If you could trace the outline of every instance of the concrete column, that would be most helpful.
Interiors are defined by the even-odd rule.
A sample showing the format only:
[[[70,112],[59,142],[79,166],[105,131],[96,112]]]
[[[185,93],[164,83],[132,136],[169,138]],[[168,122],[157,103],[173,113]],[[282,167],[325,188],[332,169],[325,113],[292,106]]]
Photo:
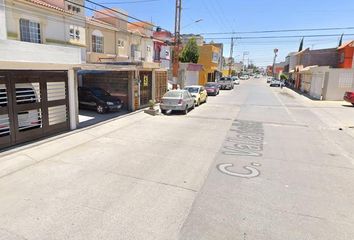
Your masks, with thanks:
[[[0,40],[4,40],[7,39],[7,32],[6,21],[6,17],[5,10],[6,12],[5,5],[5,0],[0,0]]]
[[[77,128],[79,121],[78,117],[79,113],[78,104],[78,93],[77,88],[78,90],[78,84],[76,74],[77,76],[76,71],[72,70],[68,70],[68,85],[69,103],[69,107],[70,125],[70,129],[73,130]]]
[[[156,96],[156,71],[154,68],[152,71],[152,87],[151,85],[152,91],[152,100],[154,100],[155,102]]]

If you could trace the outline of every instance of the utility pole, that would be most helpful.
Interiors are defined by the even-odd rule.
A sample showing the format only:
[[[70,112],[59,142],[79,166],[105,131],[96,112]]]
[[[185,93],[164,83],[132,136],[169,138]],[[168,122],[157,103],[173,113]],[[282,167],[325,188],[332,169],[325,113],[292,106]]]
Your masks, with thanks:
[[[279,51],[276,47],[274,50],[274,56],[272,70],[272,74],[274,78],[275,76],[275,65],[278,51]]]
[[[177,85],[179,74],[179,63],[180,43],[180,35],[181,15],[181,10],[182,12],[181,1],[183,0],[176,0],[175,19],[175,37],[174,46],[173,69],[173,89],[177,89]]]
[[[233,60],[232,62],[233,58],[233,53],[234,43],[234,39],[235,38],[231,37],[231,44],[230,51],[229,66],[229,75],[230,77],[232,72],[232,68]]]

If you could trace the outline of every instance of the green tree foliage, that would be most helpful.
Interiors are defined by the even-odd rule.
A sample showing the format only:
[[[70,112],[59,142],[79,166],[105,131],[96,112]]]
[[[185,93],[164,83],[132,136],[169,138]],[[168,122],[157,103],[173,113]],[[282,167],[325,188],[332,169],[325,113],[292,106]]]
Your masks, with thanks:
[[[195,38],[191,38],[183,49],[180,57],[180,61],[186,63],[190,62],[193,63],[198,63],[199,55],[199,51],[198,46],[196,42]]]
[[[287,80],[288,78],[285,74],[281,74],[280,77],[281,80]]]

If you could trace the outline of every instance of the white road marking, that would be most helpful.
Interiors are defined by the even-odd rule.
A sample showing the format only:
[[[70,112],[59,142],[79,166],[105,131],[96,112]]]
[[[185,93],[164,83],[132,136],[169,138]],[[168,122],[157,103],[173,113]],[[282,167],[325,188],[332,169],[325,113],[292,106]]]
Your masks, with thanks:
[[[274,95],[280,103],[285,109],[288,114],[293,121],[296,122],[297,122],[297,121],[293,115],[288,108],[279,97],[277,94],[278,93],[273,92]]]
[[[249,171],[250,172],[245,174],[243,173],[236,173],[229,170],[228,169],[229,167],[233,167],[233,164],[229,163],[223,163],[225,164],[220,164],[217,166],[218,170],[225,174],[232,176],[244,178],[252,178],[256,177],[260,175],[260,171],[255,168],[247,166],[243,167],[245,169]]]

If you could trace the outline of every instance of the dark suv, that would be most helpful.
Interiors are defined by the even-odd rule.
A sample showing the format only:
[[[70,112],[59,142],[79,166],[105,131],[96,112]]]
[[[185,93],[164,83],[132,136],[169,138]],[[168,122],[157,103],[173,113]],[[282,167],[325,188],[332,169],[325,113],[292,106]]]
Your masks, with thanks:
[[[116,111],[121,109],[123,104],[123,100],[122,102],[118,97],[111,96],[108,92],[101,88],[97,87],[79,87],[78,91],[79,97],[79,104],[80,108],[83,108],[94,109],[99,113],[104,113],[108,111]]]

